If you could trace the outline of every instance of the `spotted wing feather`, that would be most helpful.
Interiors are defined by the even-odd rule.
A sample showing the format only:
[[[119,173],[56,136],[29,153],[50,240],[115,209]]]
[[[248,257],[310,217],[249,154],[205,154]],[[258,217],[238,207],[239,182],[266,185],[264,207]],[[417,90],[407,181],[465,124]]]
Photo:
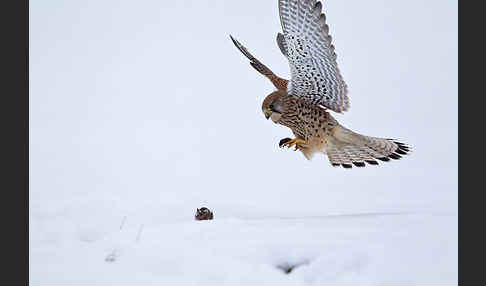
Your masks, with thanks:
[[[325,14],[321,13],[322,5],[319,1],[311,0],[279,0],[279,11],[285,44],[279,44],[279,48],[284,46],[291,70],[291,78],[287,90],[290,95],[304,99],[308,103],[325,107],[340,113],[349,109],[349,100],[347,94],[347,86],[343,79],[338,68],[332,38],[329,34],[329,28],[326,22]]]

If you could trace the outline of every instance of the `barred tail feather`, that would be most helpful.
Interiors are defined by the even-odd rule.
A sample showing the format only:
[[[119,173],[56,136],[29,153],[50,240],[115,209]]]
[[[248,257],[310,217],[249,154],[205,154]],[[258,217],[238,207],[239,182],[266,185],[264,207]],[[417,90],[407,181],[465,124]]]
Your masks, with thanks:
[[[356,133],[342,126],[337,125],[328,143],[325,147],[330,163],[334,166],[341,166],[345,168],[359,167],[363,167],[367,164],[372,165],[379,165],[378,161],[390,162],[390,159],[397,160],[410,153],[412,149],[406,144],[393,139],[389,139],[366,136]]]

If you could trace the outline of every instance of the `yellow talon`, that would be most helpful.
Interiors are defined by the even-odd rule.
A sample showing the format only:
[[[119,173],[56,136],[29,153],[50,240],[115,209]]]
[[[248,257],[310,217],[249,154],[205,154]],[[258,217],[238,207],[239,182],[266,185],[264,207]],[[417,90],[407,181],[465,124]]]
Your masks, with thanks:
[[[299,143],[307,144],[307,142],[305,140],[297,138],[293,139],[287,138],[283,139],[282,139],[279,145],[280,147],[284,147],[285,146],[289,148]]]
[[[283,145],[288,145],[289,148],[293,146],[298,143],[305,143],[305,141],[301,139],[296,139],[298,138],[294,139],[290,141]]]

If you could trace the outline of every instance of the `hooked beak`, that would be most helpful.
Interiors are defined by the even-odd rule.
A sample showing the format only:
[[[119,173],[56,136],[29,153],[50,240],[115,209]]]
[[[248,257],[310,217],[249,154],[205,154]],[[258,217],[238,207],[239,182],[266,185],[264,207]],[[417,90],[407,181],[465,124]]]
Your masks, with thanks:
[[[264,113],[267,120],[271,117],[272,113],[272,111],[266,110]]]

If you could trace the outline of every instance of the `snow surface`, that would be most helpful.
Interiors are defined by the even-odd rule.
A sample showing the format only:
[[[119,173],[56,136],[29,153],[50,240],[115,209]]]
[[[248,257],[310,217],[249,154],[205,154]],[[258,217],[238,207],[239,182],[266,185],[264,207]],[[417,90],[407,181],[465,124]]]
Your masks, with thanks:
[[[218,217],[211,221],[195,221],[191,217],[148,223],[142,221],[132,220],[130,216],[117,220],[113,217],[110,224],[105,220],[87,213],[85,217],[74,218],[65,213],[43,218],[31,231],[32,237],[30,280],[32,285],[196,285],[204,284],[221,285],[457,285],[456,254],[455,215],[444,213],[371,213],[306,217]],[[277,266],[298,265],[290,274],[285,274]],[[50,231],[41,235],[42,229]]]
[[[335,118],[343,125],[361,134],[398,139],[411,145],[415,151],[402,160],[360,169],[331,168],[326,157],[316,155],[311,162],[294,151],[278,149],[279,139],[291,136],[290,130],[266,121],[260,109],[262,98],[273,90],[270,83],[254,71],[229,38],[230,33],[276,73],[288,78],[288,64],[274,41],[280,28],[276,1],[189,1],[129,0],[41,1],[30,1],[30,152],[29,277],[31,285],[61,286],[70,285],[327,285],[457,285],[457,1],[326,0],[324,7],[338,57],[338,64],[349,87],[350,111]],[[207,206],[215,213],[213,221],[194,221],[195,208]],[[294,266],[288,275],[282,269]]]

